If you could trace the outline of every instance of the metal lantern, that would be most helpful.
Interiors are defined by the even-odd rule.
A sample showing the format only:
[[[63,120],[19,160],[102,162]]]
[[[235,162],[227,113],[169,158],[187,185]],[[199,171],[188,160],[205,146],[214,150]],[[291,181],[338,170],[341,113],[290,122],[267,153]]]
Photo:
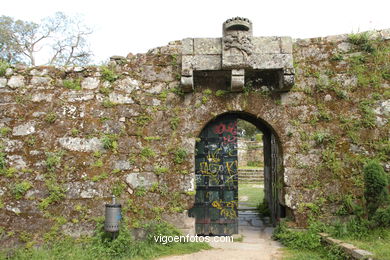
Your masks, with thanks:
[[[120,221],[122,217],[121,212],[121,204],[117,204],[116,201],[115,196],[113,196],[112,203],[113,204],[106,204],[105,207],[105,221],[104,228],[106,232],[113,232],[111,233],[119,232],[119,227]]]

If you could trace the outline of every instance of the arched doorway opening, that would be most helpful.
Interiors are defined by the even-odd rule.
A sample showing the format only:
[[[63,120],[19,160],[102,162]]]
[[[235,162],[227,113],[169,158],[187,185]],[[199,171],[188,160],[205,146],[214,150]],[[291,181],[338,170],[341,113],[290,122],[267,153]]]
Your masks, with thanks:
[[[238,143],[237,126],[238,120],[244,120],[254,125],[262,134],[264,161],[264,195],[270,214],[270,218],[273,224],[277,223],[279,219],[285,215],[285,211],[280,199],[281,197],[283,178],[282,153],[276,133],[268,123],[248,113],[242,112],[228,112],[215,117],[212,121],[208,122],[202,130],[197,139],[195,147],[195,177],[196,189],[195,202],[193,207],[190,211],[190,215],[195,217],[195,230],[197,235],[226,235],[237,234],[239,230],[238,207],[238,185],[239,181],[238,172]]]

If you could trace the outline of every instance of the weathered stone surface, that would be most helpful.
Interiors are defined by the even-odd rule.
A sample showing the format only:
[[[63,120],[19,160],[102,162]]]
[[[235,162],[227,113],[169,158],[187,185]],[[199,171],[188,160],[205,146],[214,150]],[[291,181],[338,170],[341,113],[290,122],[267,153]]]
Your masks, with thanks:
[[[64,137],[58,139],[59,144],[64,148],[73,151],[86,152],[90,152],[94,151],[103,150],[103,145],[100,139],[99,139],[95,137],[90,139],[80,138]]]
[[[158,178],[157,177],[154,173],[150,172],[134,172],[127,175],[126,176],[126,183],[131,187],[129,188],[135,189],[139,187],[151,187],[153,184],[158,182]]]
[[[267,53],[276,54],[281,53],[281,47],[280,49],[281,42],[279,38],[277,37],[253,37],[252,39],[252,43],[254,47],[253,52],[257,54],[262,54]],[[290,45],[290,49],[287,49],[287,43],[285,47],[283,47],[287,50],[284,51],[286,51],[290,50],[290,52],[282,52],[285,53],[291,53],[291,47]]]
[[[123,160],[119,160],[114,162],[112,167],[113,169],[124,170],[130,170],[134,167],[132,165],[129,161]]]
[[[47,102],[51,102],[53,98],[53,94],[52,94],[37,93],[32,95],[31,100],[33,102],[40,102],[44,101]]]
[[[20,150],[22,148],[23,144],[21,141],[17,140],[5,139],[1,139],[3,140],[4,150],[6,152],[14,152]]]
[[[7,76],[11,76],[14,72],[15,71],[11,68],[7,68],[5,74]]]
[[[153,94],[157,94],[161,92],[162,90],[166,88],[165,85],[166,84],[161,83],[159,84],[157,84],[150,88],[145,91],[148,93]]]
[[[74,182],[65,184],[66,193],[66,197],[70,199],[81,199],[79,198],[86,199],[99,198],[103,197],[103,192],[102,190],[95,187],[95,183],[91,181],[86,181],[82,182]]]
[[[44,69],[40,70],[36,69],[32,69],[30,72],[30,75],[35,76],[46,76],[48,73],[48,69]]]
[[[123,91],[127,93],[131,93],[136,90],[139,90],[140,88],[140,82],[137,80],[131,78],[131,77],[127,77],[121,80],[117,81],[117,85],[118,84],[116,88]]]
[[[220,55],[199,55],[193,56],[183,55],[182,59],[183,69],[190,68],[190,69],[203,70],[220,70],[221,68],[221,59]]]
[[[7,83],[7,79],[5,78],[0,78],[0,88],[5,88],[5,87]]]
[[[48,86],[52,80],[50,77],[45,77],[36,76],[32,77],[32,78],[30,82],[31,85],[36,86]]]
[[[14,168],[18,169],[18,170],[27,168],[27,164],[22,156],[18,155],[10,155],[7,157],[9,166]]]
[[[146,81],[155,81],[170,82],[175,80],[175,73],[173,73],[172,68],[171,66],[163,67],[156,69],[156,67],[149,65],[143,67],[143,72],[144,70],[143,76]]]
[[[303,93],[297,92],[289,92],[281,94],[281,104],[284,105],[295,105],[299,104],[305,99],[305,95]]]
[[[13,128],[13,135],[16,136],[20,136],[29,135],[35,133],[35,122],[31,121],[24,124],[20,125],[19,125]]]
[[[85,78],[81,83],[81,87],[84,89],[95,89],[99,86],[100,80],[98,78],[88,77],[89,78]]]
[[[194,235],[195,233],[194,226],[195,228],[195,218],[189,217],[188,218],[188,213],[189,212],[185,211],[183,213],[171,214],[164,213],[162,216],[162,219],[173,225],[183,231],[186,231],[182,233],[185,235]]]
[[[23,76],[12,76],[8,81],[7,85],[11,88],[14,89],[19,88],[25,86],[25,80]]]
[[[124,95],[117,93],[112,92],[112,93],[109,94],[109,100],[114,103],[117,104],[134,104],[134,100],[130,96]]]
[[[281,53],[290,54],[292,54],[293,49],[292,46],[293,46],[292,42],[292,38],[290,37],[280,37],[280,49]]]
[[[193,55],[194,53],[194,39],[192,38],[187,38],[182,40],[182,54],[185,55]]]
[[[82,236],[91,236],[94,234],[95,226],[91,223],[69,223],[71,222],[67,223],[62,226],[62,230],[64,234],[69,236],[71,237],[78,238]]]
[[[95,95],[93,93],[85,92],[69,91],[71,92],[65,92],[59,97],[62,99],[64,99],[68,101],[69,102],[77,102],[86,101],[94,99]]]
[[[145,223],[155,217],[154,209],[165,209],[165,214],[185,230],[193,229],[193,223],[167,212],[191,208],[194,197],[195,140],[207,124],[227,113],[247,117],[276,134],[282,157],[279,202],[287,207],[286,214],[294,220],[296,225],[305,226],[311,209],[308,205],[320,201],[324,194],[337,197],[346,192],[362,192],[349,182],[355,175],[355,158],[375,156],[380,144],[388,135],[389,106],[385,95],[390,85],[380,74],[376,75],[377,86],[364,86],[350,65],[351,55],[342,51],[346,42],[337,36],[332,44],[328,38],[310,39],[294,46],[294,58],[297,62],[295,87],[287,94],[273,93],[277,83],[294,73],[292,67],[276,68],[275,64],[291,66],[290,60],[282,58],[291,52],[280,37],[274,37],[279,45],[270,37],[271,47],[259,46],[265,58],[259,61],[275,69],[251,70],[251,64],[244,63],[245,68],[231,68],[224,71],[208,71],[207,66],[221,70],[221,54],[207,56],[193,54],[193,40],[189,39],[184,56],[190,60],[182,66],[189,71],[180,71],[180,43],[154,50],[147,54],[132,55],[125,61],[116,63],[115,71],[120,77],[114,82],[104,81],[99,69],[94,67],[76,68],[48,68],[47,74],[40,73],[42,68],[15,67],[12,75],[2,76],[0,103],[0,143],[7,167],[18,167],[14,180],[28,180],[33,186],[19,202],[12,195],[8,177],[0,174],[2,202],[9,207],[0,211],[0,221],[7,230],[16,232],[49,229],[54,224],[39,217],[43,214],[36,205],[49,195],[46,180],[48,152],[61,157],[55,173],[59,184],[66,187],[66,198],[51,205],[48,209],[54,217],[62,216],[69,221],[79,219],[88,210],[87,216],[103,216],[104,203],[108,202],[114,188],[123,192],[118,200],[124,205],[131,199],[140,211],[131,213],[134,218],[145,217]],[[99,90],[94,86],[75,91],[66,88],[60,83],[65,79],[79,79],[92,78],[100,81],[99,86],[106,88]],[[365,100],[370,100],[369,106],[377,120],[375,128],[353,126],[364,122],[365,111],[363,105]],[[248,80],[244,94],[227,92],[231,83],[231,77],[240,76]],[[196,84],[192,93],[181,94],[178,90],[180,73]],[[342,166],[343,180],[335,179],[335,172],[327,169],[326,160],[329,156]],[[325,217],[336,212],[340,205],[328,199],[321,205]],[[13,76],[21,76],[29,88],[22,87],[10,88],[5,84]],[[367,58],[363,70],[387,66],[380,61]],[[176,163],[178,149],[186,151],[188,155],[182,163]],[[41,78],[50,78],[47,84],[33,88],[34,76],[36,81]],[[76,236],[80,233],[78,225],[63,227]],[[122,105],[102,106],[112,90],[111,100]],[[104,135],[106,147],[112,142],[112,149],[104,149],[100,140]],[[237,54],[244,51],[231,46],[229,52]],[[351,145],[351,127],[358,138]],[[337,143],[337,149],[329,150],[329,141]],[[243,55],[236,55],[238,62],[248,62]],[[330,58],[340,53],[344,56],[342,61]],[[54,123],[48,120],[53,112],[58,116]],[[390,163],[382,162],[387,172],[390,168]],[[202,52],[213,52],[204,44]],[[33,131],[27,124],[34,118]],[[364,51],[352,55],[365,57]],[[76,210],[78,204],[84,205],[82,210]],[[94,204],[100,204],[99,210],[95,211]],[[191,71],[197,67],[207,71]],[[202,61],[203,58],[216,61]]]
[[[222,53],[222,43],[221,38],[195,38],[194,41],[194,54],[197,55],[217,55]]]

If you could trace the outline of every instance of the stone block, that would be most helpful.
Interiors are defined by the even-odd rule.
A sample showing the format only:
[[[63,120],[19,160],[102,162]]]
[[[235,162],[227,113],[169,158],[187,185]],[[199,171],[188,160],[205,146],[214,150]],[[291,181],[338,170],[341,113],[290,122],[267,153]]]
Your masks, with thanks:
[[[52,80],[52,79],[48,77],[34,76],[33,76],[30,82],[31,85],[36,86],[46,86],[50,85],[50,84]]]
[[[292,54],[292,38],[290,37],[280,37],[280,52],[284,54]]]
[[[129,161],[123,160],[119,160],[114,162],[113,161],[112,167],[113,169],[124,170],[131,170],[133,167]]]
[[[8,81],[8,86],[13,89],[18,88],[25,86],[25,80],[23,76],[12,76]]]
[[[121,90],[127,93],[131,93],[135,90],[139,90],[140,88],[140,82],[137,80],[133,79],[130,77],[126,77],[126,78],[119,80],[116,81],[116,84],[119,84],[114,88],[120,90]]]
[[[281,53],[280,43],[278,38],[276,37],[253,37],[252,39],[253,49],[253,53],[256,54],[260,54],[269,53],[276,54]]]
[[[230,91],[233,92],[242,92],[244,87],[245,81],[244,70],[234,70],[233,68],[231,78],[231,87]]]
[[[126,183],[131,187],[129,188],[135,189],[139,187],[151,187],[153,184],[158,182],[158,179],[156,175],[152,172],[135,172],[128,174],[126,177]]]
[[[33,94],[31,100],[33,102],[41,102],[43,101],[48,102],[52,102],[53,94],[35,93],[37,94]]]
[[[194,41],[194,54],[197,55],[220,55],[222,52],[222,39],[220,38],[195,38]]]
[[[193,74],[193,64],[194,56],[192,55],[183,55],[182,58],[182,75],[188,76],[192,76]]]
[[[191,75],[190,77],[182,76],[181,79],[181,87],[183,91],[184,93],[185,91],[185,93],[194,91],[194,87],[193,78]]]
[[[292,55],[288,54],[254,54],[249,57],[249,62],[250,66],[254,69],[274,69],[289,68],[293,68],[293,59]]]
[[[99,139],[95,137],[90,139],[80,138],[67,137],[63,137],[58,139],[59,144],[64,148],[72,151],[87,152],[91,152],[100,150],[101,152],[103,149],[103,145],[100,139]]]
[[[186,38],[182,40],[182,55],[193,55],[194,53],[194,39],[192,38]]]
[[[165,213],[162,215],[162,219],[173,225],[178,228],[182,230],[186,230],[189,231],[195,228],[195,218],[189,217],[188,215],[188,211],[184,211],[183,213],[180,213],[172,214]]]
[[[93,93],[87,92],[83,92],[72,91],[68,92],[63,92],[65,93],[61,94],[60,99],[65,99],[69,102],[77,102],[86,101],[94,99],[95,95]]]
[[[118,93],[113,92],[109,94],[109,100],[114,103],[117,104],[134,104],[134,100],[129,96],[120,94]]]
[[[221,68],[221,56],[219,55],[198,55],[194,57],[193,64],[193,68],[197,70],[220,70]]]
[[[95,89],[99,86],[100,80],[96,78],[90,77],[88,77],[84,79],[81,83],[81,87],[84,89]]]
[[[94,182],[90,181],[86,181],[84,182],[72,182],[64,184],[66,192],[66,197],[69,199],[89,199],[99,197],[97,198],[102,198],[103,196],[103,192],[101,188],[98,188],[93,185],[97,185]]]
[[[5,78],[0,78],[0,88],[5,88],[5,87],[7,83],[7,79]]]
[[[374,259],[374,254],[368,251],[360,249],[357,249],[353,250],[351,255],[356,259]]]
[[[22,136],[29,135],[35,133],[35,122],[27,122],[27,123],[17,126],[13,128],[13,135],[16,136]]]

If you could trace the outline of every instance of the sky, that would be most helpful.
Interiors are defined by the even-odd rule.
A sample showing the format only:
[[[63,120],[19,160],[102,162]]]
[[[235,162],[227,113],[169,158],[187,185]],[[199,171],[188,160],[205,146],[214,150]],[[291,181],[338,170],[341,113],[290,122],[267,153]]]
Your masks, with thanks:
[[[194,38],[203,37],[222,37],[222,25],[225,20],[237,16],[249,18],[253,24],[253,36],[290,36],[294,38],[308,38],[332,35],[390,28],[390,0],[320,0],[259,0],[255,1],[243,0],[197,0],[193,1],[177,0],[83,0],[15,0],[9,1],[3,0],[0,10],[0,15],[10,16],[16,19],[38,22],[44,17],[52,15],[59,10],[69,15],[80,15],[87,26],[94,28],[90,40],[90,44],[94,57],[95,63],[106,61],[113,55],[125,56],[129,53],[144,53],[155,47],[167,45],[169,41],[179,40],[190,37]]]

